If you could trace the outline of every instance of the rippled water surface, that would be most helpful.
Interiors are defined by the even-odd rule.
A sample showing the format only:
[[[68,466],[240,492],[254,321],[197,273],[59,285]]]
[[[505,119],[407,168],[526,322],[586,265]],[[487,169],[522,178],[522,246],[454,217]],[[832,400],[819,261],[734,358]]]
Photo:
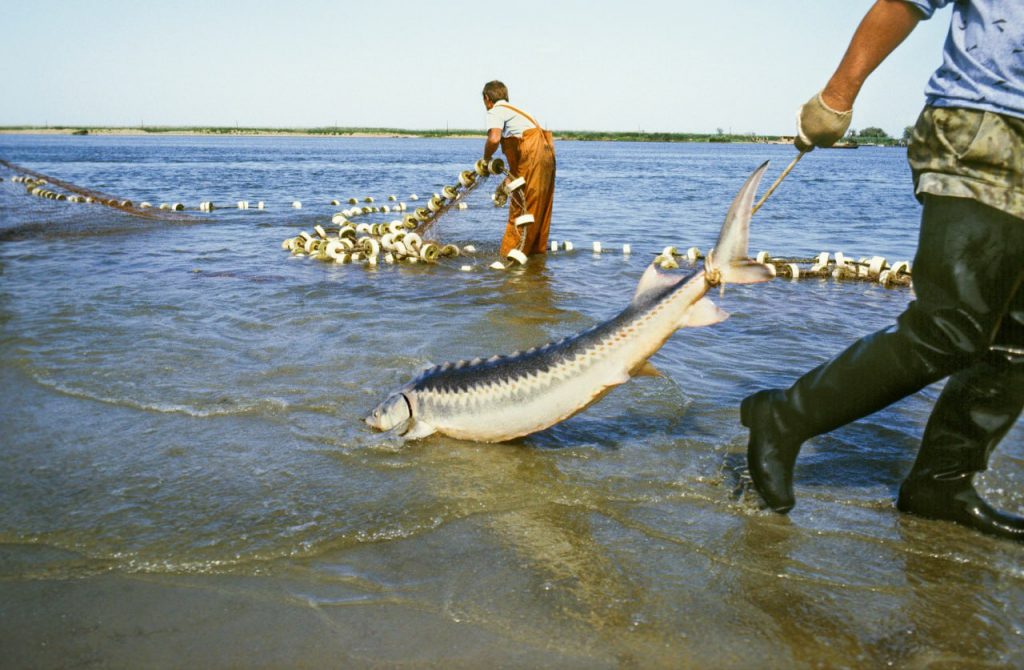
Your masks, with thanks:
[[[652,360],[666,376],[634,380],[567,422],[512,444],[482,445],[435,437],[408,445],[369,430],[361,419],[385,395],[429,363],[514,351],[589,327],[625,307],[646,264],[665,245],[709,247],[743,178],[768,157],[772,180],[793,156],[791,146],[559,143],[553,237],[575,241],[577,252],[555,254],[508,273],[489,270],[504,223],[482,189],[434,228],[441,240],[477,246],[477,256],[439,265],[365,268],[290,258],[280,241],[331,219],[331,198],[429,195],[474,163],[479,140],[0,136],[0,157],[54,177],[142,202],[266,201],[265,211],[225,209],[187,223],[150,222],[106,208],[31,198],[0,169],[0,646],[13,665],[387,665],[615,667],[1024,666],[1024,552],[948,524],[899,516],[892,507],[895,491],[910,466],[937,387],[806,445],[797,469],[798,505],[787,518],[761,511],[744,475],[745,432],[738,422],[738,401],[757,388],[787,383],[864,334],[888,325],[912,297],[911,290],[817,280],[731,287],[716,301],[733,316],[717,326],[678,332]],[[919,216],[902,150],[865,148],[815,152],[803,160],[752,222],[752,250],[805,258],[823,250],[910,260]],[[1024,513],[1024,432],[1019,424],[1002,443],[979,487],[999,507]],[[634,254],[589,252],[594,239],[611,249],[630,242]]]

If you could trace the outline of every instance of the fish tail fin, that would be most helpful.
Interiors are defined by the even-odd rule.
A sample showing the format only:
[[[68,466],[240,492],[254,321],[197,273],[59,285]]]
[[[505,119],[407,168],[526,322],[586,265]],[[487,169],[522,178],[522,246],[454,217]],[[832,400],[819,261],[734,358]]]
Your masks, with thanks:
[[[772,278],[771,272],[765,265],[754,262],[748,258],[749,228],[756,191],[769,162],[767,160],[751,173],[735,198],[726,216],[717,244],[708,254],[705,260],[705,275],[710,284],[714,285],[722,283],[753,283],[766,281]]]

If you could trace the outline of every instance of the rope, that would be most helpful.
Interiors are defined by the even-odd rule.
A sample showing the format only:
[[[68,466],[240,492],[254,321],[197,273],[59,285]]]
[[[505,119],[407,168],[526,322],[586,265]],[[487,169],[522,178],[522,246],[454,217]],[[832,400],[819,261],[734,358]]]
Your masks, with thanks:
[[[180,221],[186,221],[195,220],[191,216],[177,213],[172,210],[148,209],[137,208],[128,200],[114,197],[99,191],[91,190],[66,182],[0,159],[0,165],[4,166],[13,171],[29,175],[37,180],[56,186],[66,191],[90,198],[97,203],[110,207],[134,216],[151,219],[160,219]]]
[[[768,198],[776,189],[780,185],[783,180],[807,152],[808,151],[801,151],[790,163],[769,188],[758,202],[752,209],[752,214],[756,213],[762,206]]]

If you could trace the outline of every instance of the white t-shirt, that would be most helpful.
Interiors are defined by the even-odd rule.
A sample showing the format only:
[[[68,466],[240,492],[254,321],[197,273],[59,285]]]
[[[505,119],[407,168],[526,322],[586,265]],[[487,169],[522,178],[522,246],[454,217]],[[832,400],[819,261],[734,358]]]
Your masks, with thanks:
[[[521,137],[525,130],[536,127],[531,121],[521,114],[502,104],[507,101],[498,101],[487,113],[487,129],[502,129],[502,137]]]

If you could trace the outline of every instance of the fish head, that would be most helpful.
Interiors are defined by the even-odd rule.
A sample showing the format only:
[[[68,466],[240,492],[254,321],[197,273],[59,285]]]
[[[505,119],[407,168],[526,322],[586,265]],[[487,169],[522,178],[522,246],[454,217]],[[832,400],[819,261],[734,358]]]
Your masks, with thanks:
[[[366,423],[373,428],[383,431],[398,429],[401,433],[410,424],[413,418],[412,404],[404,393],[396,392],[379,404],[365,419]]]

